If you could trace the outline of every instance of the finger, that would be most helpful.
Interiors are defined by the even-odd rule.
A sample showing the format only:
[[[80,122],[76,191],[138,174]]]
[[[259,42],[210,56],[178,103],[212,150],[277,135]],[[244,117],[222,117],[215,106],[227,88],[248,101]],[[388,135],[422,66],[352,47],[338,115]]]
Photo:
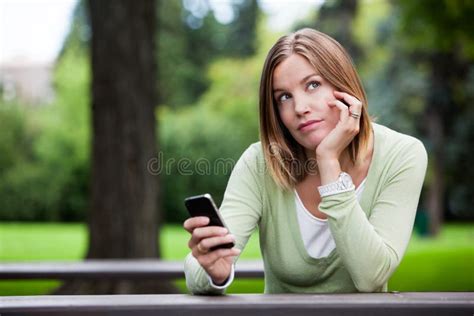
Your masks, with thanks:
[[[194,245],[198,244],[202,239],[207,238],[226,235],[228,233],[227,229],[222,227],[216,226],[207,226],[205,227],[199,227],[194,229],[192,233],[192,236],[188,244],[190,248],[194,247]]]
[[[349,114],[351,118],[352,117],[356,122],[360,122],[359,121],[361,117],[362,113],[356,110],[352,110],[352,108]]]
[[[362,104],[362,102],[354,96],[344,92],[334,90],[334,94],[337,99],[342,99],[350,106],[361,106]]]
[[[333,104],[332,105],[337,107],[340,111],[340,121],[342,122],[346,122],[348,118],[349,114],[349,108],[341,101],[336,99],[329,102],[329,104]]]
[[[218,259],[238,256],[241,252],[240,249],[233,247],[235,248],[227,249],[218,249],[214,251],[208,253],[204,255],[199,255],[196,257],[201,265],[206,268],[210,267],[218,261]]]
[[[207,226],[210,220],[208,217],[203,216],[199,216],[197,217],[192,217],[187,219],[183,224],[184,229],[190,233],[192,233],[195,228],[200,227],[202,227]]]
[[[209,250],[202,247],[202,243],[201,242],[197,244],[196,247],[196,248],[198,251],[199,252],[203,254],[205,254],[209,252]]]
[[[362,109],[363,105],[361,101],[352,95],[349,94],[344,92],[338,91],[334,91],[334,96],[335,94],[336,98],[341,99],[349,106],[349,110],[350,114],[354,113],[356,115],[352,116],[352,117],[356,119],[360,119],[360,117],[362,114]]]
[[[193,236],[200,239],[208,238],[218,236],[223,236],[227,234],[228,234],[228,230],[226,228],[218,226],[207,226],[203,227],[199,227],[195,228],[193,232]]]
[[[358,120],[362,115],[362,104],[355,104],[349,107],[349,113],[351,116],[352,117]],[[354,114],[353,116],[351,115]]]
[[[211,249],[216,246],[233,242],[235,242],[235,238],[232,234],[228,234],[224,236],[223,236],[207,238],[206,239],[202,239],[199,244],[201,249],[205,252],[209,251]]]
[[[217,255],[219,258],[219,254],[223,254],[228,256],[231,252],[231,249],[225,248],[218,249],[214,251],[210,252],[203,252],[199,249],[199,246],[197,246],[192,249],[192,255],[198,260],[201,265],[206,264],[206,266],[211,262],[212,262]],[[226,252],[221,251],[226,249]]]

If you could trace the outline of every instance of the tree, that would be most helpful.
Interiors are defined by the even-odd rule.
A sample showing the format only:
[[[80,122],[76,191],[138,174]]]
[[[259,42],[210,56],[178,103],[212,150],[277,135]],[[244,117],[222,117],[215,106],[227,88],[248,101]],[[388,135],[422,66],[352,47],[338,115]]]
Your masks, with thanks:
[[[473,96],[469,88],[470,81],[469,76],[474,70],[474,50],[472,14],[474,14],[474,4],[469,2],[455,1],[434,1],[424,0],[415,2],[409,1],[398,1],[398,10],[400,10],[400,27],[397,35],[402,43],[404,52],[412,58],[414,66],[420,69],[426,69],[425,78],[424,104],[415,125],[427,140],[431,163],[429,170],[428,187],[425,204],[429,217],[429,231],[433,236],[439,232],[447,205],[472,208],[473,194],[471,182],[472,174],[471,168],[466,168],[465,157],[453,155],[457,145],[462,144],[462,148],[472,148],[472,110],[469,105],[473,102]],[[455,212],[467,214],[467,209]],[[471,131],[460,128],[471,126]]]
[[[213,13],[212,8],[208,0],[187,0],[185,1],[161,1],[158,8],[159,22],[158,32],[159,42],[157,58],[159,66],[159,104],[165,104],[177,108],[194,104],[209,88],[210,82],[207,77],[207,69],[214,59],[229,57],[248,57],[255,53],[256,37],[256,27],[259,11],[256,0],[244,0],[230,3],[234,14],[234,20],[228,24],[222,24],[217,21]]]
[[[317,19],[315,24],[315,28],[323,32],[328,34],[334,38],[346,49],[353,60],[357,63],[362,57],[362,50],[354,39],[353,32],[353,23],[357,13],[358,0],[329,0],[324,3],[319,10]]]
[[[235,12],[236,16],[233,21],[229,25],[228,35],[225,42],[225,53],[227,56],[238,57],[246,57],[255,54],[256,50],[256,42],[257,22],[259,15],[259,8],[256,0],[244,0],[239,3],[234,3],[233,11]]]
[[[160,253],[157,242],[159,217],[157,212],[158,192],[158,181],[147,169],[147,162],[157,154],[155,135],[155,123],[154,108],[156,104],[155,34],[156,28],[155,1],[142,1],[136,2],[105,0],[100,1],[88,1],[92,33],[91,50],[92,78],[92,166],[91,198],[88,222],[90,237],[87,259],[138,258],[158,258]],[[59,293],[117,294],[124,293],[167,293],[175,291],[169,284],[149,281],[103,281],[99,282],[78,281],[67,283],[60,289]]]
[[[473,169],[469,167],[474,137],[474,112],[471,105],[474,100],[474,92],[472,88],[474,79],[474,42],[471,35],[474,31],[474,24],[471,17],[474,11],[473,3],[458,1],[440,1],[420,0],[391,2],[386,19],[376,27],[378,35],[377,45],[383,48],[386,56],[384,65],[380,67],[371,66],[375,74],[369,81],[369,100],[373,98],[384,122],[397,130],[406,131],[422,139],[429,153],[429,161],[428,170],[419,210],[420,218],[426,215],[428,220],[427,232],[434,236],[439,232],[445,216],[453,216],[459,219],[473,218],[472,206],[474,202],[474,188],[470,183],[473,176]]]

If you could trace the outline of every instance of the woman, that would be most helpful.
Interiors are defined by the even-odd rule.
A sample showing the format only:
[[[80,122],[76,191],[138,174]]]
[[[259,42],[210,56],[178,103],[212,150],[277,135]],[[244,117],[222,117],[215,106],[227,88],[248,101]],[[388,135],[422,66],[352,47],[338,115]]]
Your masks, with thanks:
[[[269,52],[263,68],[260,90],[260,142],[251,145],[241,156],[231,175],[220,210],[231,233],[220,227],[206,227],[207,217],[197,217],[186,220],[183,227],[192,234],[188,245],[191,251],[184,264],[188,289],[195,294],[221,294],[233,279],[233,265],[255,228],[259,228],[260,244],[265,270],[265,293],[293,293],[378,292],[387,291],[387,281],[400,263],[410,238],[420,193],[427,165],[426,151],[420,141],[371,122],[367,109],[367,97],[349,56],[339,43],[325,34],[309,29],[303,29],[279,39]],[[235,241],[236,248],[209,251],[214,245]]]

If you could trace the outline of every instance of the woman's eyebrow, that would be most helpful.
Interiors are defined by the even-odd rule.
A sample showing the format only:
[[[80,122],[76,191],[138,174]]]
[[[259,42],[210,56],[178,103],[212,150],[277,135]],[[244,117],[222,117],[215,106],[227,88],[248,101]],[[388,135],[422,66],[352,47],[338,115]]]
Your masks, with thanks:
[[[274,93],[282,91],[286,91],[284,89],[276,88],[278,89],[273,89],[272,93],[273,92]]]
[[[315,73],[311,73],[313,74],[310,74],[306,76],[300,80],[300,84],[304,83],[306,81],[310,78],[314,76],[319,76],[319,74]],[[273,89],[272,92],[274,93],[282,91],[286,91],[285,90],[280,88],[275,88],[277,89]]]
[[[320,76],[316,73],[313,73],[303,78],[300,82],[300,84],[304,83],[306,81],[310,78],[314,76]]]

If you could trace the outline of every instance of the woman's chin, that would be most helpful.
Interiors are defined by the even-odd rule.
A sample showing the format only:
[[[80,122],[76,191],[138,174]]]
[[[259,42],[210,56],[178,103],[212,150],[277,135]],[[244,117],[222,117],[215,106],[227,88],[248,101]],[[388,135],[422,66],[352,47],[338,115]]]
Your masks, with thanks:
[[[301,145],[307,150],[309,151],[310,150],[315,151],[317,147],[321,142],[322,141],[322,137],[319,135],[307,135],[309,136],[302,139],[297,139],[297,142]]]
[[[321,139],[318,137],[314,137],[310,139],[306,139],[304,147],[308,149],[309,150],[316,150],[316,149],[321,142]]]
[[[306,143],[302,144],[304,148],[308,151],[312,151],[315,152],[317,147],[319,144],[319,142],[304,142]]]

